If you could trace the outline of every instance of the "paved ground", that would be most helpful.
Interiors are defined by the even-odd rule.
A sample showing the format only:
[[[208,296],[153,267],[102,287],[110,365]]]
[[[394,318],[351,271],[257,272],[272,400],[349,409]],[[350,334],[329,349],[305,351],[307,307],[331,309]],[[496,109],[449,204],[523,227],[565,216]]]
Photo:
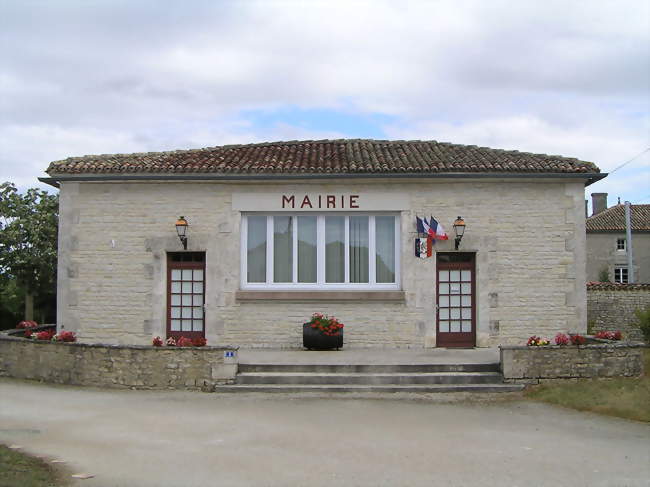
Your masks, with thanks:
[[[321,351],[262,349],[239,349],[239,363],[278,363],[301,364],[458,364],[481,363],[495,363],[500,361],[499,348],[447,349],[443,348],[415,349],[372,349],[347,348],[339,350]]]
[[[326,486],[460,486],[469,485],[510,486],[650,486],[650,425],[586,414],[518,400],[509,401],[449,402],[449,395],[441,399],[338,399],[259,395],[226,395],[180,392],[111,391],[47,385],[3,379],[0,383],[0,442],[23,445],[26,451],[66,460],[72,470],[96,474],[94,479],[79,481],[74,486]]]

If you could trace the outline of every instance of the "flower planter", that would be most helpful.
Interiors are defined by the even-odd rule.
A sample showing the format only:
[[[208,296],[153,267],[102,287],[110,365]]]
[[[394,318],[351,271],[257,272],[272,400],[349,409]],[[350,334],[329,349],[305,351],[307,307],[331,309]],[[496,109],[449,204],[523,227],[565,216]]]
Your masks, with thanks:
[[[308,349],[322,350],[343,348],[343,329],[339,329],[339,334],[335,336],[329,336],[324,334],[318,329],[314,329],[308,324],[303,324],[303,346]]]

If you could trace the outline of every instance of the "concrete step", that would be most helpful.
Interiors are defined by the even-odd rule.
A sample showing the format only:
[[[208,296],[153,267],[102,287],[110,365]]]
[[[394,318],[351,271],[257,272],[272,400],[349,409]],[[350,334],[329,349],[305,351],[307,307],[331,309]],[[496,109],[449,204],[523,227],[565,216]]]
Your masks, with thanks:
[[[243,363],[239,362],[239,373],[273,372],[288,373],[383,373],[420,373],[465,372],[499,372],[499,363],[434,364],[314,364],[286,363]]]
[[[521,391],[524,386],[517,384],[445,384],[393,385],[317,385],[259,384],[218,385],[214,392],[229,393],[317,393],[323,394],[336,393],[442,393],[465,392],[481,393],[514,392]]]
[[[281,384],[304,385],[391,385],[440,384],[502,384],[502,374],[495,372],[445,372],[403,373],[327,373],[315,372],[311,373],[299,372],[245,372],[237,375],[237,384]]]

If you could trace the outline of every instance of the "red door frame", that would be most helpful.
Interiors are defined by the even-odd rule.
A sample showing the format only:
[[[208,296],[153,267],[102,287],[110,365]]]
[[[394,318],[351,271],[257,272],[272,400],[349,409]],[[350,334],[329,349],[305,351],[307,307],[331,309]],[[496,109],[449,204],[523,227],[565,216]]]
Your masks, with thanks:
[[[445,253],[440,252],[436,254],[436,347],[476,347],[476,273],[475,269],[476,257],[476,253],[449,252]],[[471,270],[471,332],[440,332],[439,303],[440,293],[439,270]],[[451,261],[447,262],[441,262],[442,258],[448,256]]]
[[[205,337],[205,282],[206,278],[205,267],[205,252],[177,252],[177,253],[167,253],[167,324],[166,328],[167,338],[173,337],[175,340],[183,336],[192,339]],[[171,302],[172,292],[172,270],[177,270],[190,269],[203,270],[203,297],[200,305],[203,309],[202,326],[202,331],[171,331],[171,314],[172,306]],[[202,258],[199,260],[184,260],[178,261],[174,259],[182,255],[182,258],[200,258],[202,253]],[[193,293],[191,298],[194,299]]]

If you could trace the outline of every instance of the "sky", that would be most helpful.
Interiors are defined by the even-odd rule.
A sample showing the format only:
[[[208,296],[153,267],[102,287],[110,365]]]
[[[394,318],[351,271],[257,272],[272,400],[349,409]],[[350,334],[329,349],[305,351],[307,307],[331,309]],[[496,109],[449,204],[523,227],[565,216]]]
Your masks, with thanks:
[[[650,2],[639,0],[381,1],[199,1],[95,0],[59,1],[1,0],[0,13],[0,181],[12,181],[21,189],[36,186],[53,189],[38,182],[50,161],[88,154],[147,152],[268,141],[337,138],[431,140],[567,156],[594,162],[604,173],[632,160],[607,178],[586,188],[586,193],[608,192],[610,206],[620,199],[650,204],[650,102]]]

